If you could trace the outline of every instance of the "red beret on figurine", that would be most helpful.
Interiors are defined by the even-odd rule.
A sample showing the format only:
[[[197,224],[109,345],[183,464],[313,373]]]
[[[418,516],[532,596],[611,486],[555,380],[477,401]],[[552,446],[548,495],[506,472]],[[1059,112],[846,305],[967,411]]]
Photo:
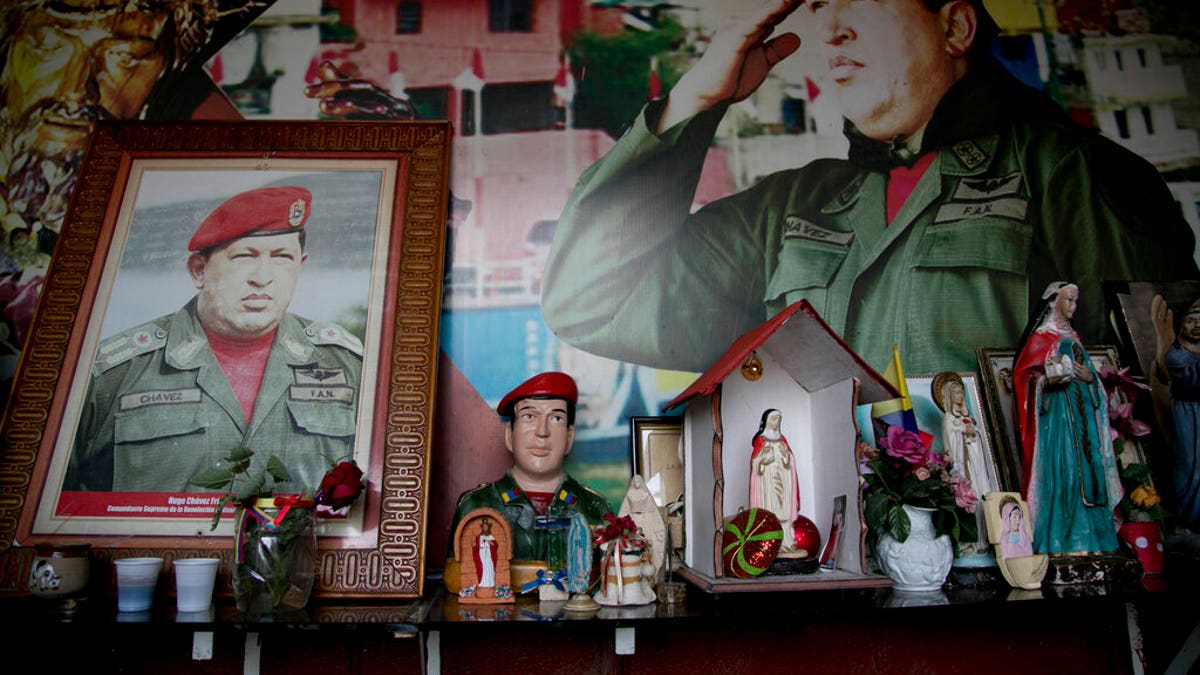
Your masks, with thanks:
[[[578,393],[576,382],[570,375],[560,372],[552,371],[538,374],[525,381],[503,397],[497,407],[497,412],[504,417],[511,417],[513,413],[513,407],[518,400],[530,398],[560,398],[572,404],[577,403]]]
[[[296,185],[261,188],[240,193],[230,198],[213,210],[198,227],[188,244],[188,250],[192,252],[204,251],[241,237],[273,235],[302,230],[311,212],[312,196],[308,189]]]

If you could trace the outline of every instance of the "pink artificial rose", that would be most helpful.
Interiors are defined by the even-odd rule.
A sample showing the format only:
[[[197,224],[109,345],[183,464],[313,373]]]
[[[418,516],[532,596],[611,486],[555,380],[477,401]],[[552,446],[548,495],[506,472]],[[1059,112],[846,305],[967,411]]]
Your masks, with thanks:
[[[921,466],[914,470],[915,477],[920,481],[927,480],[931,475],[930,469],[926,466]]]
[[[1147,424],[1133,417],[1133,402],[1119,403],[1110,398],[1109,404],[1110,430],[1110,440],[1115,441],[1124,436],[1140,437],[1149,434],[1151,430]]]
[[[927,464],[938,469],[943,470],[948,469],[953,463],[952,459],[947,454],[937,453],[930,453],[928,459]]]
[[[926,450],[918,434],[898,426],[890,426],[887,431],[887,437],[883,444],[886,452],[890,456],[902,459],[911,464],[918,464],[923,462],[926,454]]]
[[[956,505],[961,508],[965,509],[968,513],[975,513],[977,506],[979,500],[969,481],[960,477],[954,477],[950,480],[952,487]]]

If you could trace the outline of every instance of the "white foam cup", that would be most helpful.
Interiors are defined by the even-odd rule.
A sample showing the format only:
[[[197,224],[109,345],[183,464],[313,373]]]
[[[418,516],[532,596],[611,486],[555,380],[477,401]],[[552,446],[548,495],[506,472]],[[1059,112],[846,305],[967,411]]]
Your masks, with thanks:
[[[137,557],[114,560],[117,575],[118,609],[122,612],[141,612],[149,610],[152,604],[158,576],[163,564],[163,557]]]
[[[177,611],[182,612],[198,612],[208,609],[212,602],[215,581],[219,560],[215,558],[189,558],[174,560],[177,603]]]

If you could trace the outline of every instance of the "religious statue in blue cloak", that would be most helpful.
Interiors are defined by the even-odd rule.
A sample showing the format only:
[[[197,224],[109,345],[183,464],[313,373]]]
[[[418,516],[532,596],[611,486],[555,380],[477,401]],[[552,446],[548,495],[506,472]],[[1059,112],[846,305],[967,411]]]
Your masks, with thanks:
[[[1119,550],[1114,512],[1122,495],[1110,433],[1106,394],[1099,375],[1071,324],[1079,294],[1078,286],[1058,281],[1048,288],[1019,345],[1014,372],[1016,433],[1022,450],[1022,490],[1028,503],[1033,530],[1034,552],[1062,556],[1110,553]]]

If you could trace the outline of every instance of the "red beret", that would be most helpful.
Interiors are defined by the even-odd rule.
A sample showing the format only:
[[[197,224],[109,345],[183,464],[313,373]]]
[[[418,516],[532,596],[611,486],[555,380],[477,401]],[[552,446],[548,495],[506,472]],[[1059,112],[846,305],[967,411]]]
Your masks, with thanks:
[[[578,392],[576,383],[571,376],[561,372],[544,372],[530,378],[504,396],[498,405],[497,410],[500,415],[506,417],[512,417],[514,404],[521,399],[538,397],[549,398],[561,398],[573,404],[577,402]]]
[[[308,189],[296,186],[281,186],[256,189],[238,194],[230,198],[213,210],[198,227],[188,244],[189,252],[203,251],[241,237],[279,234],[300,230],[308,219],[311,209],[312,195]]]

